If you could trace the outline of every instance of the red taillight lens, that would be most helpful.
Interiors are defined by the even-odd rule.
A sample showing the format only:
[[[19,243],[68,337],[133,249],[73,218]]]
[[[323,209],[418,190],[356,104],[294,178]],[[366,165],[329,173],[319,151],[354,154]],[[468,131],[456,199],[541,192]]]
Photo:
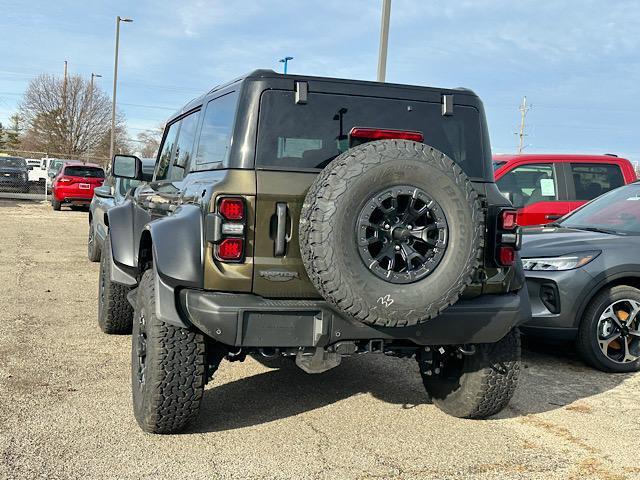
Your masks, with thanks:
[[[424,137],[422,132],[385,129],[380,129],[357,127],[353,127],[349,134],[351,138],[356,138],[372,140],[393,139],[401,139],[410,140],[423,143]]]
[[[225,261],[234,260],[238,260],[242,258],[243,252],[243,245],[244,241],[240,238],[227,238],[222,241],[217,247],[217,254],[220,259]]]
[[[516,256],[516,252],[514,247],[510,246],[499,246],[498,249],[498,261],[500,265],[505,266],[510,266],[514,265]]]
[[[244,203],[242,199],[238,198],[223,198],[220,202],[219,207],[219,211],[222,216],[228,220],[240,220],[244,219]]]
[[[62,183],[67,183],[72,181],[72,179],[67,177],[61,177],[57,180]]]
[[[514,210],[502,210],[500,214],[500,228],[504,230],[508,230],[509,231],[514,230],[518,227],[517,220],[517,212]]]

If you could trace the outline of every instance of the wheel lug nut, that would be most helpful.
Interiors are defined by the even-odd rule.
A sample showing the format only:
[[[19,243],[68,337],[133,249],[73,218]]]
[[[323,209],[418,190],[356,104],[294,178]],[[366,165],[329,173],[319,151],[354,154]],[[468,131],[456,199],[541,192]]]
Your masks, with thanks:
[[[398,245],[397,245],[393,248],[397,251],[399,251],[401,247]]]
[[[408,225],[407,228],[408,230],[412,230],[413,226],[412,228],[412,225]]]
[[[390,225],[388,224],[384,224],[384,228],[387,229],[391,228],[390,227]]]

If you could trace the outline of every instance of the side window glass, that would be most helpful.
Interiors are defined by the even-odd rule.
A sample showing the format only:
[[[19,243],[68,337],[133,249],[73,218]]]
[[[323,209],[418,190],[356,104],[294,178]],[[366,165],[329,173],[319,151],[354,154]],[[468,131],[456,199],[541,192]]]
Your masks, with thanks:
[[[593,199],[608,191],[618,187],[624,185],[624,180],[619,166],[608,164],[597,164],[571,163],[571,171],[576,193],[576,200],[588,201]]]
[[[500,191],[508,197],[516,208],[521,208],[539,202],[557,200],[557,187],[553,164],[531,164],[517,167],[504,175],[496,182]]]
[[[237,100],[237,92],[233,92],[212,100],[207,104],[196,155],[196,164],[201,168],[219,168],[227,164],[229,153],[231,147],[233,130]]]
[[[179,122],[175,122],[169,126],[160,153],[157,168],[156,166],[155,180],[165,180],[167,177],[171,163],[179,127]]]
[[[191,114],[183,118],[180,122],[180,127],[174,155],[175,160],[168,176],[169,179],[179,179],[183,178],[185,171],[189,169],[193,153],[193,148],[199,116],[199,111]]]

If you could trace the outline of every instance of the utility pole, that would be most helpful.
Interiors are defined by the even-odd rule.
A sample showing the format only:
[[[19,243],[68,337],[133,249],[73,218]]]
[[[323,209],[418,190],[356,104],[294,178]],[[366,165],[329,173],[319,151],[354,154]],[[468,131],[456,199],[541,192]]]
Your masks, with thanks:
[[[293,60],[293,57],[289,56],[285,56],[285,57],[279,60],[279,62],[284,64],[284,68],[283,72],[285,76],[287,74],[287,70],[288,62],[291,60]]]
[[[129,18],[122,18],[117,15],[116,24],[115,53],[113,85],[112,108],[111,128],[110,149],[110,155],[109,162],[113,157],[114,153],[115,139],[116,99],[117,84],[118,62],[119,42],[120,22],[132,22],[133,20]]]
[[[391,0],[383,0],[382,15],[381,22],[379,51],[377,75],[377,82],[385,82],[388,44],[389,27],[391,6]]]
[[[518,154],[522,153],[525,147],[524,142],[524,137],[526,137],[525,128],[525,118],[531,107],[530,105],[527,105],[527,99],[524,95],[522,102],[519,107],[519,111],[521,112],[521,120],[519,132],[517,134],[519,138]]]

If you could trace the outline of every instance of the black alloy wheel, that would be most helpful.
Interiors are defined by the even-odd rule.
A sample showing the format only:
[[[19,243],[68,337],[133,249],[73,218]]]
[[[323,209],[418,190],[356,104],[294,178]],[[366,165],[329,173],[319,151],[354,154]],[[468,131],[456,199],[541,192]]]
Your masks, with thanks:
[[[446,251],[448,239],[448,225],[443,210],[438,203],[420,188],[407,185],[399,185],[384,190],[371,197],[362,208],[357,220],[358,243],[360,256],[368,269],[378,277],[386,281],[397,284],[411,283],[425,278],[435,269],[442,259]]]

